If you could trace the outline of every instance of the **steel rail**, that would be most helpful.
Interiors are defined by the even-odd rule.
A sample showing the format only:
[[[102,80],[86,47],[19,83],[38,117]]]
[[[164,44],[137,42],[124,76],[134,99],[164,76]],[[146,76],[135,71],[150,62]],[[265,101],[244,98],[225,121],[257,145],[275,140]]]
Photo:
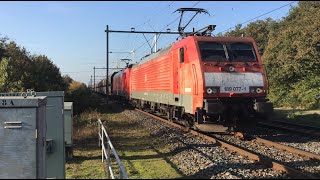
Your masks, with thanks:
[[[308,157],[313,159],[320,160],[320,155],[319,155],[305,151],[288,146],[284,145],[274,142],[261,138],[257,137],[249,136],[255,139],[256,141],[269,146],[272,146],[278,149],[284,150],[291,153],[298,154]]]
[[[214,143],[218,145],[226,148],[232,151],[234,151],[241,155],[246,156],[249,158],[261,163],[269,167],[271,167],[275,170],[286,172],[291,178],[298,178],[307,179],[305,178],[312,179],[319,179],[319,177],[311,176],[313,175],[306,174],[296,169],[287,166],[280,163],[276,162],[271,159],[267,157],[264,157],[260,155],[253,153],[250,152],[244,149],[234,146],[223,141],[214,136],[208,136],[199,132],[189,129],[181,125],[171,122],[159,117],[141,110],[139,109],[134,109],[149,116],[153,118],[161,121],[168,124],[185,131],[188,129],[188,132],[196,136],[198,136],[210,142]]]
[[[266,126],[268,127],[280,129],[292,132],[298,132],[298,133],[306,135],[315,137],[319,138],[320,136],[320,132],[316,132],[308,130],[301,128],[300,129],[289,127],[289,125],[281,125],[274,123],[258,122],[258,125]]]
[[[301,127],[305,129],[318,130],[320,130],[320,127],[313,126],[297,123],[289,122],[278,120],[272,120],[272,122],[277,123],[283,124],[285,125],[294,126]]]
[[[233,132],[235,133],[230,133],[237,137],[241,139],[254,140],[256,140],[256,142],[261,143],[268,146],[271,146],[278,149],[283,150],[288,152],[305,156],[312,159],[319,160],[320,160],[320,155],[309,152],[299,149],[295,148],[285,145],[278,143],[262,138],[255,136],[251,136],[253,135],[246,134],[239,132]]]

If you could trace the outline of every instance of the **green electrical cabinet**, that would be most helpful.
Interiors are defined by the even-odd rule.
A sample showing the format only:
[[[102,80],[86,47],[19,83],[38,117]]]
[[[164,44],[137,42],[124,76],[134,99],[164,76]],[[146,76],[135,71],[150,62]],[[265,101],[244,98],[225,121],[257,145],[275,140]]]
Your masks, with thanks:
[[[27,98],[38,96],[47,96],[46,113],[47,128],[46,135],[46,141],[47,145],[46,152],[46,178],[50,178],[65,179],[65,159],[64,126],[64,91],[39,92],[33,92],[29,92],[25,93],[21,92],[9,93],[0,93],[0,96],[23,96],[28,95]]]
[[[73,102],[64,102],[64,123],[65,131],[65,145],[66,157],[71,159],[73,156],[73,140],[72,136],[73,132]]]
[[[46,151],[46,97],[0,97],[0,179],[46,179],[46,165],[45,161]]]

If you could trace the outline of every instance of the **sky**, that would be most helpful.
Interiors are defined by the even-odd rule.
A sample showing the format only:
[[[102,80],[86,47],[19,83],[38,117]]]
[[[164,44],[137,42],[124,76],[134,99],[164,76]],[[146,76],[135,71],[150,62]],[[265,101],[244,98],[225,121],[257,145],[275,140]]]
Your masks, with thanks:
[[[102,69],[95,69],[96,83],[106,75],[106,56],[106,27],[108,24],[110,30],[115,30],[130,31],[132,27],[137,31],[165,31],[169,28],[176,32],[178,28],[180,13],[174,12],[179,8],[203,8],[207,10],[209,14],[202,13],[197,15],[186,28],[186,31],[191,31],[193,27],[197,30],[211,24],[216,25],[216,29],[211,33],[214,35],[220,32],[225,32],[238,24],[250,21],[263,20],[269,17],[275,20],[279,20],[288,15],[291,6],[297,6],[297,2],[289,1],[77,1],[29,1],[11,2],[0,1],[0,37],[8,36],[12,40],[13,40],[20,46],[24,47],[32,54],[45,55],[59,68],[62,75],[68,75],[75,80],[88,84],[94,74],[93,67]],[[150,54],[153,43],[154,35],[150,34],[141,35],[143,34],[109,33],[109,51],[114,52],[109,54],[109,67],[113,68],[126,66],[120,59],[130,58],[134,62],[138,62],[143,56]],[[176,41],[178,35],[161,35],[158,39],[157,48],[163,48]],[[182,25],[184,25],[194,14],[189,12],[183,16]],[[242,25],[245,27],[248,23]]]

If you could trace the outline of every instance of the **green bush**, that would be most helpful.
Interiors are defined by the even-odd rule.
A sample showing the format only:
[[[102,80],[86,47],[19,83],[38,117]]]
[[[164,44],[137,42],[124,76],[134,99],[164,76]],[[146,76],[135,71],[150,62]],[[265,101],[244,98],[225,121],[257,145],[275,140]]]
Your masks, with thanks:
[[[97,105],[96,104],[94,101],[94,99],[90,90],[84,83],[81,83],[76,81],[72,81],[70,84],[65,96],[65,101],[69,101],[73,102],[74,112],[75,115],[77,115],[83,112],[87,109],[89,108],[93,108]]]

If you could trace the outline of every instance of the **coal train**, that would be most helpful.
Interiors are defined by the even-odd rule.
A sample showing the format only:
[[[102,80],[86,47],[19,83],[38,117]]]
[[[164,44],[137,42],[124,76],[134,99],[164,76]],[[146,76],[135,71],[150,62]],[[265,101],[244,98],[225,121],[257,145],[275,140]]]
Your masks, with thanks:
[[[135,107],[153,112],[161,113],[166,116],[169,121],[177,121],[195,128],[205,131],[236,130],[240,130],[251,127],[255,124],[257,118],[267,118],[269,114],[273,111],[273,104],[266,99],[267,91],[267,84],[266,73],[263,68],[261,58],[258,52],[257,46],[253,38],[247,37],[227,37],[189,36],[159,51],[144,58],[137,64],[133,64],[120,71],[116,72],[109,76],[110,88],[110,95],[126,100]],[[106,95],[105,88],[96,88],[95,91]],[[105,85],[106,81],[105,79],[98,83]]]

